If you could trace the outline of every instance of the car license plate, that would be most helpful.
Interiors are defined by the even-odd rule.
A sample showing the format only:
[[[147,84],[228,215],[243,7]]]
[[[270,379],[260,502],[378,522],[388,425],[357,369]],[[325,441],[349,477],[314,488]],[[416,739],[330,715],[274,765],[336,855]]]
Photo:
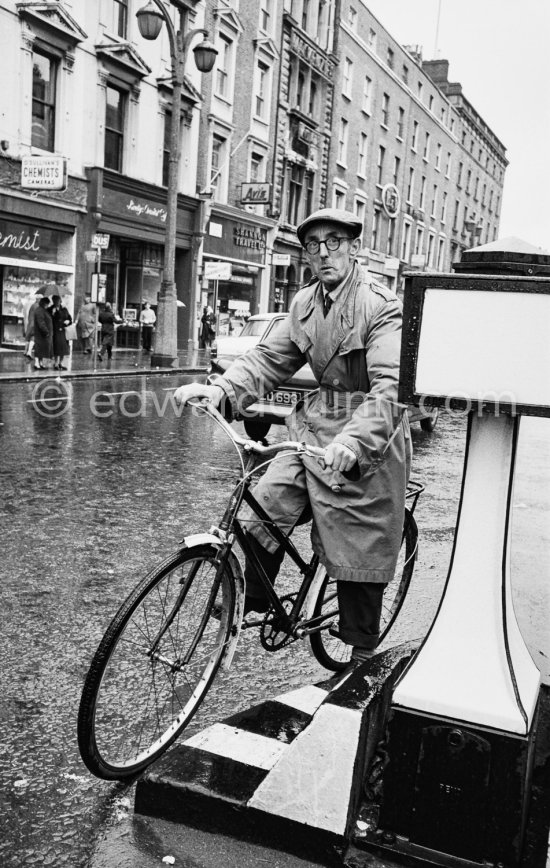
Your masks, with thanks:
[[[269,393],[265,396],[264,401],[272,403],[287,405],[291,406],[296,404],[303,397],[303,393],[295,390],[276,390]]]

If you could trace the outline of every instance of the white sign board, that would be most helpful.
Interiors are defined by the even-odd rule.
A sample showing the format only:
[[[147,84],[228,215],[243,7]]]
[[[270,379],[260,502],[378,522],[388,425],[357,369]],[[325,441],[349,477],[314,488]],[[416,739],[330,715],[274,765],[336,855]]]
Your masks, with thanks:
[[[209,280],[229,280],[231,277],[231,263],[218,261],[204,261],[204,277]]]
[[[454,290],[433,288],[425,291],[416,372],[416,391],[421,394],[544,407],[550,406],[550,343],[547,338],[550,319],[550,295],[533,293]]]
[[[45,157],[39,156],[33,156],[31,157],[23,157],[21,165],[21,187],[28,189],[61,190],[66,189],[67,181],[67,161],[64,157],[58,156]]]
[[[92,242],[91,246],[95,248],[102,249],[107,249],[109,245],[110,235],[105,233],[95,233],[92,237]]]
[[[272,253],[272,264],[275,266],[287,266],[291,264],[291,258],[290,254]]]

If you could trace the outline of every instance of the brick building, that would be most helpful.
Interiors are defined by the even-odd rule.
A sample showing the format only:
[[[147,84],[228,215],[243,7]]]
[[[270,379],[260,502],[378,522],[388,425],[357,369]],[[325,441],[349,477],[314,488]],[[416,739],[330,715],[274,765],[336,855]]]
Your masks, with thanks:
[[[334,95],[330,165],[331,189],[327,202],[335,206],[351,208],[364,219],[362,259],[372,273],[393,288],[400,289],[402,271],[417,268],[429,270],[449,270],[452,262],[460,258],[461,250],[481,240],[493,240],[497,234],[506,159],[504,147],[462,93],[461,85],[448,83],[448,61],[423,62],[419,48],[402,47],[382,26],[362,0],[342,0],[336,38],[338,61]]]

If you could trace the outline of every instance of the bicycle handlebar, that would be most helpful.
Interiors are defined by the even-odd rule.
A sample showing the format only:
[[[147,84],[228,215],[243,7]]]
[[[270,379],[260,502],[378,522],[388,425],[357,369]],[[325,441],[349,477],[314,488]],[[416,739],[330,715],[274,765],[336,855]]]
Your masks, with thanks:
[[[189,405],[201,409],[217,421],[235,444],[242,447],[245,451],[263,455],[272,455],[285,450],[294,451],[298,454],[303,454],[324,459],[326,453],[326,449],[296,441],[282,441],[278,443],[268,445],[240,436],[221,414],[211,401],[207,399],[201,399],[197,401],[188,401]]]

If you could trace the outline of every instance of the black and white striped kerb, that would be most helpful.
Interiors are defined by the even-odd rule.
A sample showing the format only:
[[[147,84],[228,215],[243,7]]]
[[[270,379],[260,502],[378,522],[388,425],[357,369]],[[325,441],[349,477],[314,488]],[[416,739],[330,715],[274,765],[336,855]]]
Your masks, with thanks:
[[[361,666],[347,677],[307,686],[281,695],[216,723],[178,745],[150,768],[136,786],[136,812],[189,823],[190,812],[202,820],[224,815],[229,821],[229,833],[240,815],[254,816],[258,825],[268,824],[268,819],[291,828],[307,828],[331,837],[341,838],[346,834],[363,770],[358,758],[360,741],[369,725],[368,706],[379,695],[403,655],[384,652]]]

